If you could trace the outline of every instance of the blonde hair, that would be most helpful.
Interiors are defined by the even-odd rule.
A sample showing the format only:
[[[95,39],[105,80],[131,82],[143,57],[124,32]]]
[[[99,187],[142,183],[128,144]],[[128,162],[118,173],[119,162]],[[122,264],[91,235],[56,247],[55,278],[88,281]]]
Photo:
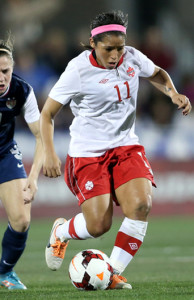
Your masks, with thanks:
[[[12,35],[10,31],[9,32],[8,30],[6,39],[0,39],[0,56],[5,55],[9,56],[12,61],[13,61],[13,48],[14,40]]]

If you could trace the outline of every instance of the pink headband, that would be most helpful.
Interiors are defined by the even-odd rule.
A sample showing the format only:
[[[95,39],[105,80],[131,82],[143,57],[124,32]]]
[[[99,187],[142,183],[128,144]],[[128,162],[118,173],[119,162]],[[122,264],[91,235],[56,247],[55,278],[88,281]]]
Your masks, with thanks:
[[[109,25],[105,25],[94,28],[91,32],[92,37],[99,34],[110,31],[120,31],[126,34],[126,27],[123,26],[118,24],[107,24]]]

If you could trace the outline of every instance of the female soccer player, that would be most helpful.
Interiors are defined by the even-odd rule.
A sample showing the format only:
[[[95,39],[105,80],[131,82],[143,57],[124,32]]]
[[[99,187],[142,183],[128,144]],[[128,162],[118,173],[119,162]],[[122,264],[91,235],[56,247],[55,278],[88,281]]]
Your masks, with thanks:
[[[31,202],[33,199],[37,189],[37,180],[42,164],[42,145],[40,137],[39,124],[39,120],[40,114],[32,87],[22,79],[13,73],[13,68],[14,64],[12,50],[13,52],[13,44],[10,37],[6,41],[0,40],[0,171],[0,198],[7,214],[9,222],[2,241],[2,254],[0,264],[0,285],[10,290],[17,289],[26,289],[26,286],[22,283],[13,269],[23,252],[25,248],[30,221]],[[15,119],[19,114],[23,114],[28,125],[36,140],[36,145],[33,163],[28,177],[27,177],[22,160],[22,155],[14,139]]]
[[[127,18],[121,11],[117,12],[100,14],[91,22],[90,50],[85,51],[69,62],[68,66],[58,81],[52,89],[41,113],[41,132],[45,156],[43,164],[43,173],[49,177],[56,177],[61,175],[61,163],[55,151],[53,143],[53,119],[62,107],[69,102],[73,113],[75,117],[70,128],[71,139],[65,167],[65,181],[72,192],[76,197],[81,208],[82,212],[67,221],[63,218],[57,219],[54,223],[46,250],[46,261],[49,268],[56,271],[61,265],[69,239],[85,239],[99,237],[110,229],[113,215],[113,201],[120,205],[124,218],[120,228],[110,257],[115,273],[111,289],[131,288],[124,277],[120,275],[125,269],[142,244],[147,228],[147,217],[151,207],[152,199],[152,185],[155,185],[151,168],[145,154],[143,146],[139,144],[139,140],[134,130],[139,77],[143,77],[163,93],[171,98],[171,101],[180,108],[185,116],[191,111],[191,105],[187,97],[177,92],[168,74],[139,51],[132,47],[125,46],[127,22]]]

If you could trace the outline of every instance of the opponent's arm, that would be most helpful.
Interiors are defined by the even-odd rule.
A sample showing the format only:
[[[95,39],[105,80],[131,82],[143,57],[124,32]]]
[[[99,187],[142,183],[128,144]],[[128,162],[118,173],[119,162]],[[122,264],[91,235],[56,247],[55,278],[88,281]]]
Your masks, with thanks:
[[[172,102],[178,106],[178,109],[182,109],[183,111],[182,110],[183,115],[187,115],[191,111],[192,107],[190,102],[188,98],[184,95],[178,93],[169,75],[166,71],[159,67],[156,67],[154,72],[152,76],[148,78],[147,78],[153,86],[154,86],[163,93],[171,98]]]
[[[48,98],[44,106],[41,113],[40,122],[40,127],[41,137],[43,145],[44,154],[43,165],[43,173],[45,176],[52,177],[57,177],[61,175],[61,162],[57,155],[55,151],[53,140],[54,130],[54,118],[58,112],[59,112],[63,105],[56,101],[55,101],[49,97]]]

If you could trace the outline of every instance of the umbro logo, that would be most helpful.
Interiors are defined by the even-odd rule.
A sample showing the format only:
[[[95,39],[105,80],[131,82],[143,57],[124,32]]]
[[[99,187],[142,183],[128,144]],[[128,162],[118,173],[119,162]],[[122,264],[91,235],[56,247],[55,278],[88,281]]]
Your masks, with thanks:
[[[133,250],[137,250],[138,248],[138,247],[137,243],[129,243],[129,245],[132,251]]]
[[[99,83],[105,84],[109,79],[102,79]]]

